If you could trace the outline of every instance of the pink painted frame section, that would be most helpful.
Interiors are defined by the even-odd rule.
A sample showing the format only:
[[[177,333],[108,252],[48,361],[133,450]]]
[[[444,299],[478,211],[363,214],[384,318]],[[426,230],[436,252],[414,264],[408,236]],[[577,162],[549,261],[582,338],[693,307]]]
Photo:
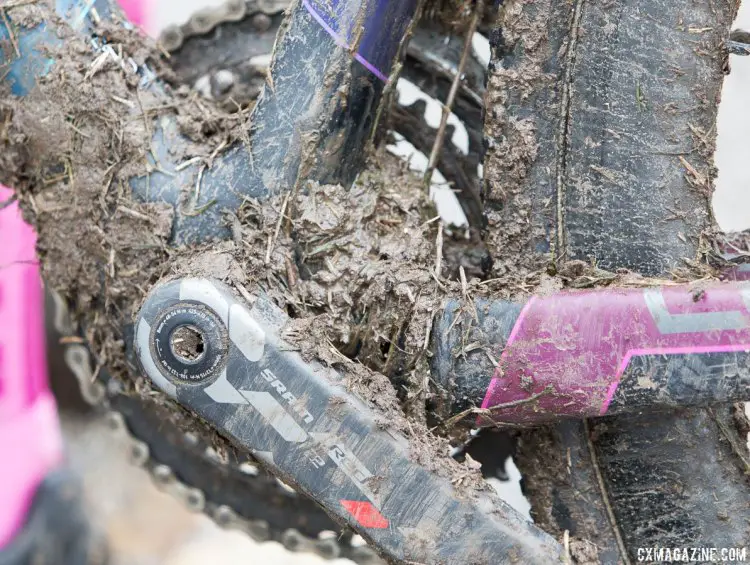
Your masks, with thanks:
[[[22,527],[38,486],[49,473],[61,464],[63,457],[63,446],[56,405],[48,386],[45,342],[43,290],[35,251],[36,237],[33,229],[23,221],[18,205],[12,201],[14,191],[0,184],[0,459],[0,550],[12,541]],[[140,0],[120,0],[128,18],[135,24],[143,27],[147,25],[147,2]]]
[[[553,414],[572,417],[603,415],[607,413],[624,375],[633,359],[642,356],[679,355],[750,352],[750,285],[744,282],[710,284],[699,295],[688,285],[643,290],[614,288],[593,291],[563,292],[544,297],[532,297],[522,310],[502,351],[482,405],[485,409],[526,398],[552,385],[558,394],[541,398],[535,403],[504,411],[502,421],[532,422]]]
[[[3,461],[0,474],[0,549],[10,541],[22,526],[37,487],[47,474],[61,463],[63,453],[61,436],[55,403],[47,385],[46,349],[44,335],[43,292],[35,250],[36,238],[33,229],[24,222],[17,204],[14,202],[0,210],[0,318],[0,429],[0,453]],[[8,202],[13,196],[12,190],[0,185],[0,202]]]

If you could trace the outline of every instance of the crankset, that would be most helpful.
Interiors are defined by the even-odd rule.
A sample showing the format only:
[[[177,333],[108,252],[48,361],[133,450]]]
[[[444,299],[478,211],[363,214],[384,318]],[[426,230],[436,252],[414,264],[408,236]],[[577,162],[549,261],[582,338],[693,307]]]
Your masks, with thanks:
[[[84,399],[96,407],[109,406],[108,424],[129,440],[132,462],[148,470],[157,486],[179,499],[191,510],[204,512],[224,527],[240,530],[258,541],[275,540],[291,551],[312,552],[324,558],[346,557],[360,563],[380,562],[373,550],[346,529],[334,536],[339,527],[314,501],[265,471],[257,461],[219,439],[185,430],[174,424],[167,405],[126,393],[105,370],[96,371],[96,364],[84,346],[78,343],[64,303],[53,293],[49,305],[57,335],[50,336],[55,342],[63,338],[58,352],[78,379]],[[233,110],[254,102],[266,76],[274,39],[290,1],[264,2],[249,0],[243,3],[232,2],[195,13],[185,24],[165,29],[158,40],[170,54],[170,63],[180,83],[192,85],[197,91]],[[426,18],[415,31],[402,72],[407,96],[399,96],[392,110],[399,137],[426,155],[435,141],[437,124],[427,124],[428,104],[435,105],[446,96],[457,70],[464,39],[449,33],[443,25]],[[448,124],[446,147],[439,170],[460,190],[459,197],[469,218],[480,179],[477,174],[481,160],[482,101],[487,54],[472,52],[466,66],[466,77],[453,109],[459,121]],[[510,452],[508,445],[500,452],[482,458],[484,471],[503,474],[503,464]],[[56,386],[64,392],[70,379],[66,374]]]
[[[281,338],[289,321],[280,309],[261,295],[253,297],[252,305],[220,283],[206,279],[177,279],[153,289],[142,308],[135,327],[135,352],[144,372],[162,391],[201,417],[237,446],[250,452],[276,475],[316,500],[334,517],[373,543],[388,560],[410,563],[494,563],[499,562],[550,563],[562,558],[562,548],[500,501],[489,505],[464,493],[461,497],[448,479],[438,477],[414,461],[413,444],[384,418],[351,392],[345,380],[334,371],[305,361],[295,348]]]

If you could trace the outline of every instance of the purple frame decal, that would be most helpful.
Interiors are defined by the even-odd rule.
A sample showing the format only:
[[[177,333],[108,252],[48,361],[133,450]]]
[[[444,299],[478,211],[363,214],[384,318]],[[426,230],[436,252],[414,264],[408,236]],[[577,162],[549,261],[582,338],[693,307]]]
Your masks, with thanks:
[[[604,415],[608,410],[620,383],[632,359],[637,356],[750,352],[750,284],[715,284],[707,287],[685,286],[642,289],[614,289],[580,292],[564,292],[545,297],[535,296],[524,306],[504,348],[482,405],[487,408],[539,395],[535,401],[514,407],[495,416],[505,421],[526,422],[541,420],[539,412],[548,412],[552,415],[583,416]],[[542,392],[550,385],[556,393],[546,395]]]

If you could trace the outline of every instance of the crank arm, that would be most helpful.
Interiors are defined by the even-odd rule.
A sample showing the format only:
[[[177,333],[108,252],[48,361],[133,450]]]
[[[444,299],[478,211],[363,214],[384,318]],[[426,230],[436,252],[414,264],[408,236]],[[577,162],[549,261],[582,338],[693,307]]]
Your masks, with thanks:
[[[179,279],[154,288],[142,308],[135,327],[135,351],[142,369],[155,385],[240,447],[248,450],[274,474],[320,503],[333,518],[360,534],[392,562],[443,564],[553,563],[562,561],[563,549],[547,534],[526,521],[508,505],[471,500],[455,492],[451,484],[411,460],[409,442],[361,400],[346,390],[342,377],[334,371],[305,362],[299,354],[278,338],[287,318],[276,306],[259,296],[251,307],[223,284],[205,279]],[[173,339],[180,329],[204,344],[193,360],[185,356]]]

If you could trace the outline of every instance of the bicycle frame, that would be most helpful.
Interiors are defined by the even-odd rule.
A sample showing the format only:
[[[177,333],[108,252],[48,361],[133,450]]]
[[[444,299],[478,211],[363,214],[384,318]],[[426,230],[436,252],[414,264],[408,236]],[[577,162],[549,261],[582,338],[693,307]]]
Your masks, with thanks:
[[[448,330],[455,326],[457,302],[447,305],[433,332],[438,353],[435,369],[439,382],[457,381],[454,397],[462,399],[451,408],[458,418],[482,400],[482,415],[494,421],[529,424],[545,420],[692,404],[699,405],[747,398],[749,378],[745,360],[750,349],[750,291],[745,283],[732,282],[703,287],[686,285],[644,289],[565,292],[547,297],[535,297],[524,305],[498,301],[478,303],[475,310],[482,313],[481,323],[497,328],[491,338],[500,353],[495,373],[456,379],[456,369],[440,361],[451,355],[459,335]],[[213,201],[216,211],[237,206],[237,195],[226,190],[227,181],[241,193],[259,197],[297,188],[301,180],[313,178],[325,182],[352,182],[361,164],[360,158],[372,132],[387,73],[359,50],[356,66],[347,67],[357,78],[368,72],[367,88],[352,92],[348,107],[359,109],[344,116],[341,107],[324,108],[319,115],[325,124],[316,138],[316,151],[322,156],[329,138],[336,132],[345,140],[340,146],[351,148],[352,161],[342,166],[322,158],[308,162],[300,151],[293,151],[295,131],[272,129],[278,116],[297,106],[282,104],[285,95],[294,101],[300,84],[313,85],[313,90],[331,98],[330,85],[322,84],[322,66],[309,73],[307,68],[280,75],[285,80],[273,80],[274,88],[266,87],[254,115],[251,139],[268,141],[257,150],[258,163],[279,173],[268,187],[261,176],[236,167],[246,166],[244,150],[238,147],[228,151],[219,170],[231,171],[206,174],[203,178],[204,191],[194,205],[199,208]],[[375,10],[379,3],[356,3],[358,17],[353,17],[355,3],[341,2],[343,22],[320,15],[309,2],[296,3],[288,29],[277,50],[272,71],[293,66],[301,60],[299,53],[283,44],[296,33],[309,37],[320,53],[338,62],[353,43],[351,33],[363,12],[367,23],[380,22],[369,29],[406,30],[383,16],[387,13],[402,24],[406,19],[403,13]],[[205,237],[227,235],[204,223],[215,216],[178,216],[172,238],[178,243]],[[187,173],[164,179],[152,175],[151,189],[156,181],[158,197],[176,205],[179,190],[188,177]],[[172,172],[179,173],[169,159],[164,140],[167,132],[157,131],[155,143]],[[691,364],[702,362],[719,369],[709,371],[696,382]],[[402,37],[385,41],[391,48],[388,68],[400,49]],[[141,179],[133,179],[134,192],[144,198]],[[281,163],[279,156],[286,147],[294,157]],[[11,75],[18,85],[31,77]],[[595,321],[600,324],[591,336],[586,333]],[[358,45],[378,45],[374,39]],[[726,372],[728,366],[738,367],[735,373]],[[157,318],[157,311],[144,313]]]

